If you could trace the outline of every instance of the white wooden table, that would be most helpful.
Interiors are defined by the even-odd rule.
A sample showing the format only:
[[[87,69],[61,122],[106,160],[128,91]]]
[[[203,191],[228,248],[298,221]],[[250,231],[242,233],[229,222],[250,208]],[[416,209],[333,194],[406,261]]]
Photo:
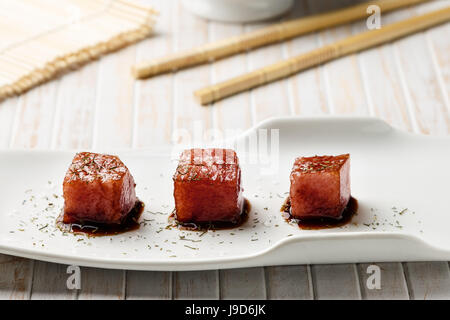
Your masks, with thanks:
[[[137,82],[130,76],[130,66],[135,62],[259,28],[263,25],[230,25],[205,21],[191,16],[176,0],[150,1],[160,12],[155,36],[136,45],[105,57],[57,80],[37,88],[17,98],[10,99],[0,104],[0,148],[65,149],[141,147],[169,144],[172,130],[179,128],[192,129],[193,121],[202,121],[205,129],[245,129],[269,117],[283,115],[348,114],[377,116],[400,128],[424,134],[448,135],[450,131],[450,23],[390,44],[338,60],[278,82],[241,94],[208,107],[201,107],[194,101],[192,91],[200,87],[311,49],[343,37],[366,30],[365,21],[316,33],[191,69]],[[66,266],[4,255],[0,255],[0,298],[11,299],[139,299],[222,298],[285,299],[309,299],[344,298],[351,299],[419,299],[450,298],[450,275],[448,262],[380,263],[382,274],[381,290],[367,290],[367,264],[324,265],[273,267],[197,272],[144,272],[82,268],[82,289],[69,291],[66,287]],[[329,9],[353,1],[300,0],[286,19]],[[449,4],[449,0],[445,0],[382,15],[383,24]]]

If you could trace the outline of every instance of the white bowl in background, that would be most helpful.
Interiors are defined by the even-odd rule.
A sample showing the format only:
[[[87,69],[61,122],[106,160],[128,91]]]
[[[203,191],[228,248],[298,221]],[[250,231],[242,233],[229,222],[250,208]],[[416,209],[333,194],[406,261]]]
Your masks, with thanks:
[[[182,0],[183,7],[193,13],[204,18],[211,20],[216,20],[226,22],[248,22],[269,19],[280,15],[284,13],[292,7],[294,0]]]

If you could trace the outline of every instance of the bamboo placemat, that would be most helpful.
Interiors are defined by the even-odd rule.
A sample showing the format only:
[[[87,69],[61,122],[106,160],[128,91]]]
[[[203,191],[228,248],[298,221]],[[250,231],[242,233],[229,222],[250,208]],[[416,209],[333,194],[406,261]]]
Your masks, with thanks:
[[[114,51],[144,38],[151,34],[153,26],[155,11],[148,7],[141,6],[129,0],[5,0],[0,2],[0,101],[7,97],[20,94],[31,88],[90,61],[106,53]]]

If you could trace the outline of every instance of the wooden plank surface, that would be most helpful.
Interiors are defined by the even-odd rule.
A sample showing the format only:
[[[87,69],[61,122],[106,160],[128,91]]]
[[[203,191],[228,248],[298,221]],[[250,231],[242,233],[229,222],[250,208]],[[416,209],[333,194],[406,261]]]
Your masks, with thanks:
[[[126,286],[126,299],[134,300],[147,299],[172,299],[172,273],[170,272],[135,271],[127,271]]]
[[[264,268],[259,267],[255,268],[231,269],[220,270],[220,299],[266,299],[266,292]]]
[[[126,286],[124,276],[125,272],[121,270],[104,269],[81,267],[81,288],[78,294],[78,299],[83,300],[122,300],[125,296],[125,288]]]
[[[12,127],[11,140],[10,144],[11,148],[50,148],[51,139],[55,117],[56,104],[55,104],[58,85],[60,81],[55,81],[41,86],[20,97],[18,107],[16,111],[15,118]]]
[[[34,261],[32,260],[20,258],[2,254],[0,257],[0,299],[20,300],[29,299],[32,284],[33,272],[33,267]]]
[[[350,55],[325,64],[324,71],[325,84],[328,97],[327,101],[328,105],[328,109],[331,113],[367,115],[368,111],[367,102],[362,84],[357,58],[357,55]],[[352,33],[351,25],[344,25],[331,29],[324,30],[318,33],[318,42],[320,46],[325,45],[350,36]],[[326,11],[338,7],[347,6],[359,1],[340,0],[331,2],[310,0],[308,3],[310,12],[314,14]]]
[[[222,100],[214,104],[213,113],[213,122],[214,128],[225,133],[226,130],[244,130],[248,128],[252,125],[252,111],[250,107],[250,93],[245,92],[233,96],[228,99]],[[248,70],[249,70],[249,58],[248,54],[244,53],[214,62],[211,68],[211,82],[216,83],[236,76]],[[212,40],[218,40],[238,35],[244,32],[245,27],[242,25],[238,25],[215,22],[211,22],[210,31],[210,36]]]
[[[319,300],[322,299],[328,300],[329,299],[361,299],[361,293],[359,284],[359,280],[357,268],[355,264],[339,264],[337,265],[313,265],[311,268],[314,292],[314,298]]]
[[[210,300],[215,299],[219,299],[219,280],[217,271],[193,271],[189,272],[178,272],[174,273],[174,283],[173,285],[174,299],[205,299]]]
[[[31,291],[31,299],[36,300],[67,300],[76,299],[78,295],[78,290],[71,290],[67,288],[66,282],[69,276],[67,273],[67,265],[38,261],[34,261],[34,272],[32,276],[33,280]]]
[[[155,37],[102,59],[19,97],[0,103],[0,147],[76,149],[93,148],[146,147],[169,144],[174,128],[192,131],[195,124],[201,123],[204,129],[245,129],[271,116],[292,114],[305,115],[333,113],[362,114],[381,117],[397,127],[425,134],[448,135],[450,131],[450,42],[448,36],[450,23],[419,34],[311,69],[289,78],[219,102],[211,107],[201,107],[194,102],[191,91],[212,82],[217,82],[280,59],[298,54],[365,29],[364,21],[327,30],[231,57],[211,64],[135,83],[128,69],[135,60],[143,60],[262,27],[265,23],[244,26],[203,21],[186,13],[177,1],[142,1],[154,5],[161,13]],[[367,264],[357,264],[269,267],[200,272],[144,272],[82,268],[82,291],[69,291],[65,286],[67,266],[0,255],[0,299],[94,299],[176,299],[180,298],[329,299],[346,297],[357,299],[441,299],[450,297],[450,278],[448,262],[394,263],[378,263],[383,272],[381,290],[369,290],[365,285]],[[321,11],[350,1],[305,1],[296,1],[295,9],[285,19]],[[445,5],[445,1],[436,2],[383,15],[383,24]]]
[[[297,265],[293,266],[266,267],[266,277],[267,299],[297,299],[306,300],[313,299],[314,295],[312,281],[310,274],[310,270],[309,266],[303,265]]]
[[[79,70],[69,74],[61,78],[56,99],[56,105],[55,122],[53,128],[52,140],[51,147],[55,149],[86,149],[91,147],[92,141],[98,77],[100,62],[96,61]]]
[[[166,145],[170,143],[173,123],[173,115],[174,103],[173,90],[174,76],[171,72],[155,78],[146,79],[145,81],[137,81],[135,84],[134,103],[133,108],[135,109],[134,126],[133,147],[146,147],[158,145]],[[137,52],[136,61],[139,62],[163,56],[170,53],[174,52],[176,43],[174,24],[177,18],[174,12],[176,4],[172,1],[150,1],[149,3],[159,11],[158,22],[155,28],[155,36],[145,40],[137,44]]]
[[[450,297],[450,280],[449,266],[447,262],[417,262],[415,263],[409,263],[405,264],[407,279],[407,283],[409,288],[411,299],[423,300],[430,299],[444,299],[448,300]]]
[[[12,128],[14,123],[15,115],[18,109],[18,103],[21,98],[16,97],[9,99],[0,103],[0,146],[3,150],[9,147],[11,142],[11,138]]]
[[[196,88],[202,87],[210,83],[211,79],[210,69],[210,65],[202,65],[195,68],[181,70],[174,75],[174,87],[173,91],[174,107],[174,130],[189,132],[192,137],[195,127],[200,127],[205,131],[212,128],[212,112],[211,108],[200,107],[194,99],[193,92]],[[187,49],[209,41],[210,32],[208,22],[188,14],[183,14],[183,9],[180,2],[177,2],[172,11],[177,17],[174,21],[172,26],[175,39],[174,40],[175,45],[173,49],[175,51]],[[186,140],[181,142],[188,143],[193,141],[186,141]]]

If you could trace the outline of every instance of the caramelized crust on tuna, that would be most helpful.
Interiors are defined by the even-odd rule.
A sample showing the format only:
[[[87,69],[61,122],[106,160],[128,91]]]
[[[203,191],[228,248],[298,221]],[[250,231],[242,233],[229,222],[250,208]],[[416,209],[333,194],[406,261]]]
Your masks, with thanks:
[[[190,149],[184,151],[181,155],[177,169],[173,177],[174,183],[174,194],[177,219],[182,222],[200,222],[237,221],[242,213],[243,205],[243,200],[241,184],[241,172],[236,154],[232,149]]]
[[[305,157],[297,158],[294,163],[290,178],[291,183],[290,192],[291,214],[294,218],[302,219],[323,217],[339,219],[350,198],[350,162],[349,153],[337,156],[323,156]]]
[[[134,180],[128,169],[117,156],[85,152],[76,154],[67,172],[63,182],[64,212],[63,222],[68,223],[78,223],[91,222],[111,224],[117,224],[121,223],[134,206],[137,200],[135,193],[135,185]]]

